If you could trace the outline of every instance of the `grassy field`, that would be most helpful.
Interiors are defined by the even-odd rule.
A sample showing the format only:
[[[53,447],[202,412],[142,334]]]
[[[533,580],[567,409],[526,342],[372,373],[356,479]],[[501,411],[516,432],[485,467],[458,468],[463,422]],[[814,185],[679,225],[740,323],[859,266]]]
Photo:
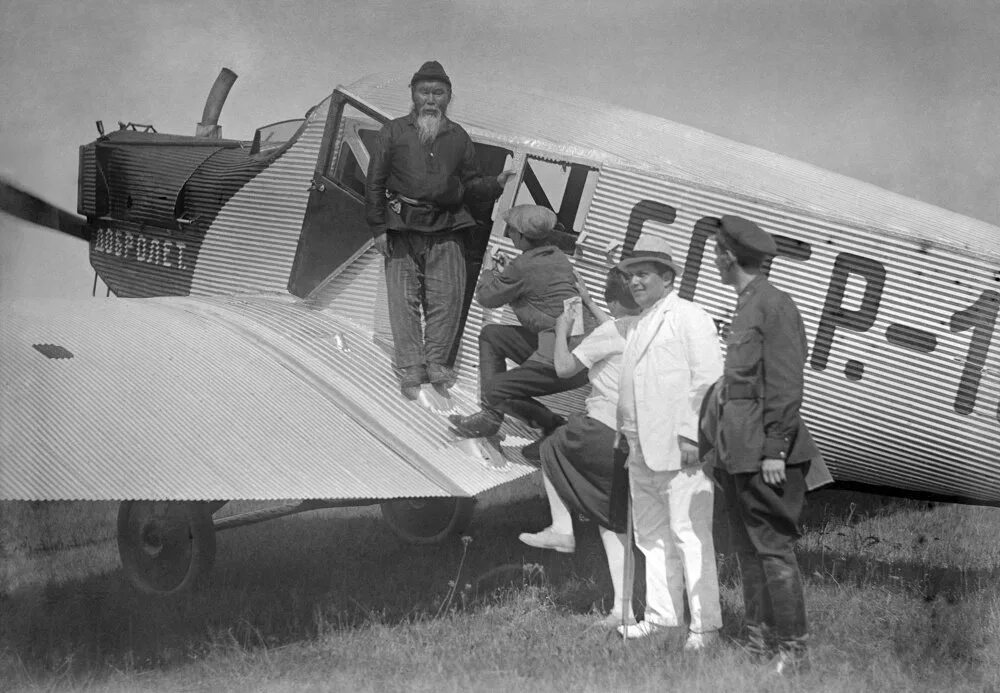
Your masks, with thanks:
[[[203,590],[171,601],[135,595],[117,572],[65,579],[88,570],[80,561],[91,555],[93,571],[108,568],[109,537],[94,543],[80,525],[101,536],[106,508],[97,507],[90,523],[74,508],[4,506],[7,591],[0,599],[0,686],[3,690],[190,691],[455,691],[524,688],[542,691],[664,690],[855,691],[1000,691],[1000,509],[942,505],[830,491],[812,495],[799,557],[807,578],[807,599],[813,634],[812,671],[793,680],[775,680],[732,644],[701,656],[681,653],[682,632],[669,633],[656,641],[624,644],[596,625],[611,592],[596,527],[580,524],[577,554],[561,555],[522,547],[516,533],[541,527],[548,520],[541,500],[488,509],[477,517],[468,539],[425,548],[403,544],[370,512],[321,511],[221,533],[215,571]],[[743,613],[733,560],[721,558],[726,633],[737,632]],[[11,530],[10,518],[37,523],[44,512],[48,529],[34,533]],[[56,520],[60,513],[72,515],[64,538]],[[58,567],[59,555],[74,553],[72,566]],[[30,575],[58,578],[44,584]]]

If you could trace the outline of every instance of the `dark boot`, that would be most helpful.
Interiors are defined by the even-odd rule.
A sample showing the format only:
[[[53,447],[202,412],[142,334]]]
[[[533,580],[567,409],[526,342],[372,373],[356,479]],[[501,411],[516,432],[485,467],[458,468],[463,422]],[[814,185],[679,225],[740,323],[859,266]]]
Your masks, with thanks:
[[[745,649],[754,657],[766,660],[774,654],[771,632],[772,619],[771,604],[767,589],[765,573],[759,557],[755,554],[741,551],[738,555],[738,561],[741,577],[744,602],[746,630]]]
[[[521,448],[521,454],[526,460],[534,462],[540,462],[540,446],[546,437],[541,437]]]
[[[741,552],[738,556],[739,566],[742,582],[746,622],[750,624],[759,624],[768,625],[772,623],[771,605],[768,593],[765,573],[760,558],[751,553]]]
[[[748,623],[746,626],[746,636],[744,648],[756,661],[767,661],[775,653],[775,648],[772,643],[772,635],[768,626],[763,624]]]
[[[490,437],[497,434],[503,422],[503,415],[487,408],[466,416],[455,414],[449,416],[449,420],[453,425],[455,432],[465,438]]]
[[[788,642],[804,637],[807,633],[806,613],[800,571],[794,555],[789,557],[779,556],[763,557],[761,561],[766,579],[766,588],[769,598],[773,619],[772,623],[774,632],[779,641]]]
[[[808,653],[806,642],[806,635],[795,638],[784,639],[778,641],[778,654],[769,662],[769,667],[778,674],[784,676],[794,675],[807,672],[810,668]]]

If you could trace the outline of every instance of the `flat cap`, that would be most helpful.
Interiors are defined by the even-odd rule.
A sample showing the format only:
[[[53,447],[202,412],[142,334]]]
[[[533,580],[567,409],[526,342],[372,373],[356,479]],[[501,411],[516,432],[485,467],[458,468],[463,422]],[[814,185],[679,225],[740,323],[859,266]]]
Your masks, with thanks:
[[[668,241],[664,238],[647,234],[641,234],[630,255],[618,262],[618,269],[627,272],[631,272],[631,267],[643,262],[653,262],[669,268],[677,277],[680,273],[672,258],[672,250]]]
[[[777,247],[773,237],[754,222],[735,215],[721,216],[719,233],[725,241],[729,241],[749,250],[764,255],[773,256],[777,254]]]
[[[501,215],[504,221],[524,236],[532,240],[542,240],[549,236],[558,222],[556,214],[549,208],[537,205],[518,205],[507,210]]]
[[[434,60],[425,62],[413,76],[410,83],[411,87],[419,82],[425,81],[437,81],[446,83],[451,88],[451,83],[450,79],[439,62]]]

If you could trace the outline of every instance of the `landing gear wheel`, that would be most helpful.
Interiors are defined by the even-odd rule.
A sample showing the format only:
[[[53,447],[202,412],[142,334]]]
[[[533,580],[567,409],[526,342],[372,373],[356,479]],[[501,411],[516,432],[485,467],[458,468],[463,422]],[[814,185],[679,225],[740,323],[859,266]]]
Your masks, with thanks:
[[[463,532],[470,522],[475,504],[475,498],[411,498],[387,500],[381,503],[381,512],[385,520],[399,537],[413,544],[428,544],[437,543],[449,536]]]
[[[117,524],[119,552],[124,572],[131,583],[142,593],[164,596],[176,594],[190,589],[211,570],[216,550],[215,532],[212,519],[213,504],[197,502],[125,501],[119,507]]]

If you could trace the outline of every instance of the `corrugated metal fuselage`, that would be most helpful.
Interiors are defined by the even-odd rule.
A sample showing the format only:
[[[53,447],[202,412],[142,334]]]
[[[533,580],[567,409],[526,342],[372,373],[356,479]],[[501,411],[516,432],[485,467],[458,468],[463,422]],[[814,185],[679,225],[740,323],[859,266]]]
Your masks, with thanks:
[[[656,232],[668,238],[685,271],[676,286],[682,296],[704,305],[720,324],[727,324],[735,303],[735,292],[720,283],[714,264],[713,241],[699,229],[698,220],[707,216],[736,213],[755,220],[776,236],[785,255],[776,258],[769,269],[771,282],[792,294],[803,315],[810,344],[803,415],[837,480],[986,503],[1000,502],[1000,361],[993,338],[1000,303],[1000,265],[980,257],[880,230],[810,214],[807,209],[783,208],[643,174],[605,169],[591,208],[580,264],[596,284],[602,271],[603,248],[623,241],[622,231],[641,205],[672,217],[671,223],[657,225]]]
[[[519,131],[517,120],[501,125],[490,108],[476,109],[475,94],[464,96],[456,117],[479,142],[510,149],[512,162],[522,170],[529,156],[593,166],[597,181],[583,201],[576,264],[597,296],[608,266],[644,232],[667,237],[685,270],[676,287],[682,296],[703,304],[721,325],[728,321],[736,299],[731,289],[720,284],[712,260],[712,243],[697,222],[704,217],[741,213],[778,237],[782,254],[771,264],[770,279],[794,297],[805,319],[810,346],[803,414],[838,480],[986,503],[1000,503],[1000,348],[994,336],[1000,305],[1000,229],[694,130],[678,130],[676,149],[666,140],[618,142],[624,132],[663,134],[652,117],[623,113],[614,139],[603,142],[591,133],[585,143],[557,142],[552,131],[583,132],[597,107],[578,108],[547,132]],[[150,281],[149,257],[178,262],[175,249],[142,256],[135,249],[144,231],[120,222],[97,236],[90,251],[96,267],[130,295],[173,294],[285,293],[306,214],[310,182],[342,142],[344,133],[326,134],[329,99],[312,111],[294,143],[222,202],[190,258],[190,276],[180,291]],[[387,335],[381,265],[374,253],[361,248],[353,261],[321,285],[304,302],[383,338]],[[342,93],[376,112],[394,116],[405,112],[407,91],[386,92],[384,80],[361,81]],[[462,380],[475,393],[476,334],[486,321],[511,321],[511,315],[472,307],[459,356]],[[524,103],[539,124],[547,107],[554,121],[561,103],[546,104],[533,96]],[[496,209],[531,200],[511,185]],[[492,240],[503,246],[502,222],[496,221]],[[564,407],[581,406],[580,394],[563,401]],[[662,122],[664,132],[679,125]]]

